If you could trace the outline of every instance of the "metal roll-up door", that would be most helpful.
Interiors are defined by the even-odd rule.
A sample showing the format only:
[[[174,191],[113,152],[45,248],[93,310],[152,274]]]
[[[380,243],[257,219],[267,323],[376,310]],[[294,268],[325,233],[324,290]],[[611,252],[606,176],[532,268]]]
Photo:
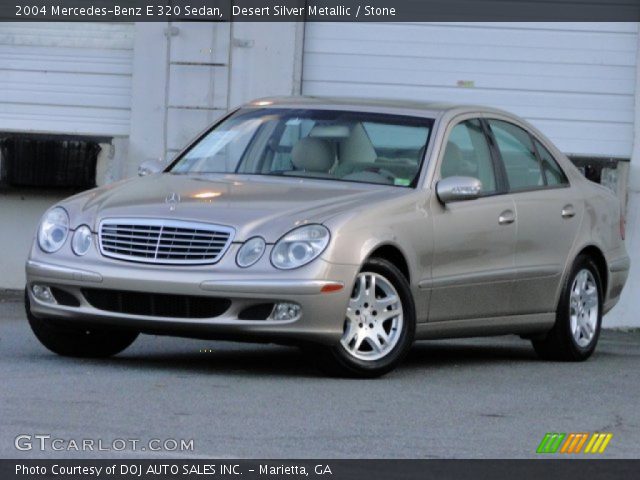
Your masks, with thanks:
[[[303,94],[395,98],[490,105],[511,111],[529,120],[546,134],[568,155],[630,158],[633,139],[634,104],[638,35],[638,23],[475,23],[469,24],[407,23],[385,24],[345,23],[338,26],[328,23],[308,23],[306,27],[303,66]]]
[[[134,25],[119,23],[6,23],[0,23],[0,132],[54,133],[101,136],[129,135]]]

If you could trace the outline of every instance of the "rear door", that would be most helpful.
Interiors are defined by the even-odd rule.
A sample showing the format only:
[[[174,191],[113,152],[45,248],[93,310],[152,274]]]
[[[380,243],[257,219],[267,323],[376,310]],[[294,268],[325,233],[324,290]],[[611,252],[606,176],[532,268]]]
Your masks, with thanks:
[[[513,200],[505,191],[483,123],[477,118],[462,118],[450,125],[444,141],[444,151],[434,180],[454,176],[467,176],[479,179],[483,185],[482,197],[474,200],[447,203],[443,206],[433,194],[431,207],[434,236],[434,250],[431,280],[421,282],[421,288],[429,288],[431,292],[429,321],[439,321],[491,317],[504,315],[509,309],[514,269],[516,236],[515,207]]]
[[[515,261],[516,275],[510,310],[518,314],[550,312],[555,310],[555,293],[559,284],[566,260],[574,242],[583,208],[581,202],[570,185],[566,176],[547,148],[537,139],[522,127],[511,122],[498,119],[488,119],[487,121],[497,147],[511,195],[515,203],[515,211],[518,225]]]

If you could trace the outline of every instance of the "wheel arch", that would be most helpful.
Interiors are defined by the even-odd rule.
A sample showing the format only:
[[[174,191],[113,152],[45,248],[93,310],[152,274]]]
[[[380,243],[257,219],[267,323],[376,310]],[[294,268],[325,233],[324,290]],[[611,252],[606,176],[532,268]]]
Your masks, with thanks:
[[[389,243],[386,243],[375,246],[372,250],[366,257],[365,262],[372,258],[381,258],[387,260],[399,269],[410,285],[411,281],[411,274],[408,261],[406,256],[402,250],[397,245]]]
[[[586,255],[594,261],[599,274],[602,285],[603,297],[602,301],[606,303],[609,283],[609,273],[607,261],[601,248],[594,244],[587,244],[577,249],[577,253],[567,263],[562,277],[562,281],[559,286],[556,297],[556,302],[558,302],[564,285],[577,258],[582,255]]]
[[[576,256],[577,259],[581,255],[585,255],[591,258],[594,262],[597,268],[602,282],[603,298],[603,304],[606,299],[608,290],[609,279],[608,276],[609,271],[606,259],[602,250],[595,245],[587,245],[580,250]]]

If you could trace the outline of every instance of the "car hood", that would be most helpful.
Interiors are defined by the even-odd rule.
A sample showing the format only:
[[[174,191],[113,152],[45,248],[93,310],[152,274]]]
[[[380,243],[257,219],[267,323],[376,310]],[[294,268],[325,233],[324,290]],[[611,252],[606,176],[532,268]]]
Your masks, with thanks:
[[[102,219],[120,217],[162,218],[219,224],[232,227],[236,230],[235,241],[243,241],[255,235],[263,236],[269,243],[277,241],[280,237],[294,227],[307,223],[321,223],[329,218],[346,210],[370,207],[374,203],[396,197],[411,190],[404,188],[302,178],[237,175],[213,175],[199,176],[189,175],[159,174],[146,177],[127,180],[89,191],[71,198],[64,205],[69,211],[73,228],[85,222],[96,229]]]

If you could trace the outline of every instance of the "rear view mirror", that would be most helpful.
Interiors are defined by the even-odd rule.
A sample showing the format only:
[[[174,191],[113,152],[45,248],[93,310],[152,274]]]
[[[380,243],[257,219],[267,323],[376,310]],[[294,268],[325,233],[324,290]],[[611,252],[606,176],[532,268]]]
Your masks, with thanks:
[[[139,165],[138,170],[138,176],[145,176],[153,174],[162,172],[165,167],[164,163],[158,160],[152,159],[143,162]]]
[[[444,204],[452,202],[471,200],[478,198],[482,190],[482,182],[478,179],[471,177],[457,176],[453,176],[440,180],[436,185],[436,193],[439,200]]]

